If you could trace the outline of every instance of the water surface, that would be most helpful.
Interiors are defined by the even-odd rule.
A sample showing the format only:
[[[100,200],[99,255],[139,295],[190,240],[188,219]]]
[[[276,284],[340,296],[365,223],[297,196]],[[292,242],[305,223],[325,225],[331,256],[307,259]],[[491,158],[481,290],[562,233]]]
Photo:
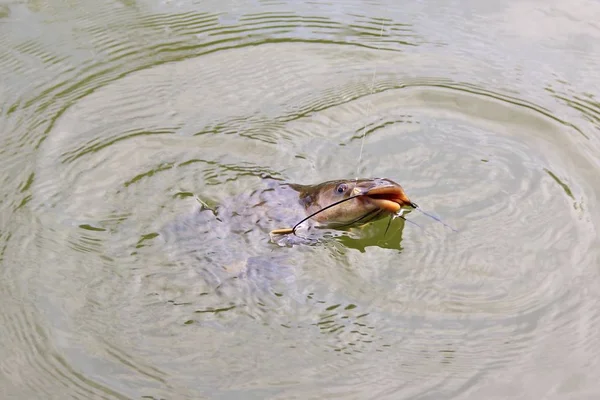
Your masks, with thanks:
[[[2,169],[0,244],[0,392],[3,398],[154,399],[242,398],[447,399],[591,399],[600,396],[599,369],[600,212],[596,206],[600,196],[600,6],[595,2],[443,2],[351,1],[339,2],[251,1],[147,1],[106,2],[0,1],[0,165]],[[264,176],[303,184],[358,176],[387,177],[401,183],[413,201],[459,230],[457,234],[416,211],[407,217],[420,226],[396,220],[385,236],[386,221],[370,226],[364,239],[332,238],[316,246],[280,247],[271,243],[257,216],[236,211],[245,195],[266,189]],[[222,204],[228,216],[241,216],[239,225],[215,220],[208,210],[194,220],[199,200],[211,209]],[[169,232],[175,221],[195,222]]]

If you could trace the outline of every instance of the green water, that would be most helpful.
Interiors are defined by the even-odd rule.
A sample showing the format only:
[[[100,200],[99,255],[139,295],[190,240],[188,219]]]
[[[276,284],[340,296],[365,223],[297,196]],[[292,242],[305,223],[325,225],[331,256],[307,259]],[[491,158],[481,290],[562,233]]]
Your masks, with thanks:
[[[600,397],[600,239],[600,90],[600,6],[594,1],[561,2],[319,1],[0,1],[0,337],[0,397],[8,399],[294,399],[589,399]],[[459,230],[458,234],[415,211],[407,217],[416,224],[396,222],[385,236],[386,221],[373,225],[364,239],[332,239],[315,246],[281,247],[270,243],[258,214],[236,214],[244,194],[265,189],[264,176],[305,184],[340,178],[387,177],[400,183],[414,202]],[[210,207],[225,206],[223,215],[244,216],[240,225],[201,217],[186,235],[165,239],[164,227],[195,212],[199,199]],[[223,267],[234,278],[225,282]],[[234,277],[248,266],[250,274]]]

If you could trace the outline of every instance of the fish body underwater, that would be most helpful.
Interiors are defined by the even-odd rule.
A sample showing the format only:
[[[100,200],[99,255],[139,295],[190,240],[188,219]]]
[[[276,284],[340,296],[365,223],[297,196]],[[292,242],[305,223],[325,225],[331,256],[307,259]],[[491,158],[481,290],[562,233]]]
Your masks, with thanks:
[[[399,184],[386,178],[334,180],[312,185],[285,183],[271,179],[264,179],[264,188],[240,195],[219,205],[213,209],[203,206],[189,215],[185,215],[164,227],[160,234],[166,245],[171,258],[178,263],[188,263],[203,271],[201,276],[219,286],[226,280],[253,277],[268,281],[281,278],[286,273],[285,258],[290,256],[289,251],[284,256],[276,248],[323,243],[324,238],[346,237],[349,230],[359,230],[378,220],[396,215],[402,210],[415,207]],[[383,236],[384,232],[380,230],[377,234]]]

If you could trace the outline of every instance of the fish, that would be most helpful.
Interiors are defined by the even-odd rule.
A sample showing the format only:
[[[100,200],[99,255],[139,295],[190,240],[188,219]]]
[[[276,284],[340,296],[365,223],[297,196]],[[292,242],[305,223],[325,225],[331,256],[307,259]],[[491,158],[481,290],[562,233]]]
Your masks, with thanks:
[[[272,230],[270,235],[287,234],[295,234],[298,226],[305,222],[310,221],[311,225],[317,228],[330,228],[337,229],[363,225],[388,216],[398,215],[403,208],[417,208],[416,204],[409,199],[401,185],[387,178],[373,178],[369,179],[355,179],[333,180],[314,185],[289,184],[289,186],[298,193],[298,201],[307,216],[295,224],[293,228],[281,228]]]
[[[280,280],[287,270],[288,276],[294,273],[286,265],[286,259],[294,253],[275,251],[268,243],[283,247],[292,247],[304,245],[317,245],[333,238],[360,242],[360,230],[383,218],[397,216],[404,210],[409,210],[416,207],[407,195],[401,185],[387,178],[341,179],[312,184],[287,183],[277,179],[263,178],[262,188],[248,192],[243,192],[213,207],[209,207],[210,202],[197,195],[200,206],[189,215],[183,215],[163,228],[159,235],[166,246],[164,250],[174,264],[192,266],[207,280],[212,280],[211,286],[220,286],[227,280],[249,278],[262,282]],[[358,246],[379,245],[381,238],[375,240],[371,238]],[[349,239],[347,233],[358,228],[358,234]],[[401,231],[396,231],[395,239],[400,241]],[[383,238],[384,232],[375,230],[375,234]]]

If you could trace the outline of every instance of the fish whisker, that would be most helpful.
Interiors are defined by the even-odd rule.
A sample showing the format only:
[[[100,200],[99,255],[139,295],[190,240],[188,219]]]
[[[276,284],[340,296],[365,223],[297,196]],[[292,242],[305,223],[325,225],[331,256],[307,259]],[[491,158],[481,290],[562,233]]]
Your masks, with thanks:
[[[358,194],[358,195],[351,196],[331,204],[315,212],[306,217],[296,224],[294,226],[291,230],[291,231],[295,236],[296,234],[296,230],[299,225],[313,217],[326,210],[342,203],[353,199],[362,196],[362,194]]]
[[[459,231],[451,226],[442,221],[440,218],[433,215],[425,211],[415,203],[411,203],[411,206],[416,209],[423,214],[433,219],[450,229],[454,232],[458,233]]]

